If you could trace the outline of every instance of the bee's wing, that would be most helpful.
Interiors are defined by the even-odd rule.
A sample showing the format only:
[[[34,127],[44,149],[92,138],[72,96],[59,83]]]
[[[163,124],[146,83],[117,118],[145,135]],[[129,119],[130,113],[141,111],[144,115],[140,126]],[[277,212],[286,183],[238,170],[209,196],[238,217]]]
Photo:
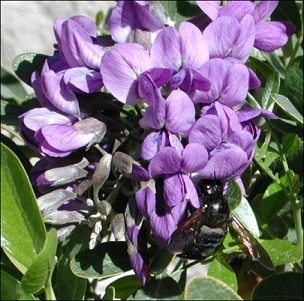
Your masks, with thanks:
[[[167,248],[172,254],[180,254],[185,253],[191,250],[193,247],[196,237],[197,232],[202,222],[202,211],[203,210],[199,209],[179,226],[173,233],[170,240],[168,245]]]
[[[259,261],[262,265],[268,269],[272,270],[276,269],[275,268],[268,254],[264,248],[262,246],[250,232],[250,231],[246,229],[240,221],[232,214],[232,225],[235,230],[242,240],[243,245],[244,245],[252,257]]]

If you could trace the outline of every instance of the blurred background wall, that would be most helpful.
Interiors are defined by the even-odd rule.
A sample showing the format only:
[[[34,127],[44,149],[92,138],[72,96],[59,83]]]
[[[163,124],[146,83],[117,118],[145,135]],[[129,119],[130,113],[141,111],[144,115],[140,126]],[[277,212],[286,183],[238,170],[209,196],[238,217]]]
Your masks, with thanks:
[[[79,14],[84,15],[95,21],[96,12],[102,10],[106,16],[110,9],[115,6],[116,1],[1,1],[1,66],[12,72],[12,61],[17,55],[28,52],[43,53],[41,54],[52,55],[53,51],[53,45],[55,41],[53,30],[53,23],[56,18],[67,18]]]

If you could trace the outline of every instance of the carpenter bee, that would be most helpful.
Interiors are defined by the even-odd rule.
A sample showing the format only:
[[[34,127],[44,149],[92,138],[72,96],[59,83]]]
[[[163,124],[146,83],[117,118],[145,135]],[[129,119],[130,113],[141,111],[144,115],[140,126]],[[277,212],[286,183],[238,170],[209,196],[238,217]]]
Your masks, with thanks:
[[[195,210],[191,209],[189,218],[180,225],[173,233],[169,241],[167,248],[169,252],[183,258],[190,259],[202,259],[213,254],[220,249],[228,231],[229,225],[232,225],[238,236],[252,257],[256,259],[267,268],[273,270],[274,268],[270,258],[265,250],[245,226],[231,213],[227,199],[223,194],[223,186],[221,182],[213,180],[201,180],[198,185],[198,194],[200,201],[200,208]]]

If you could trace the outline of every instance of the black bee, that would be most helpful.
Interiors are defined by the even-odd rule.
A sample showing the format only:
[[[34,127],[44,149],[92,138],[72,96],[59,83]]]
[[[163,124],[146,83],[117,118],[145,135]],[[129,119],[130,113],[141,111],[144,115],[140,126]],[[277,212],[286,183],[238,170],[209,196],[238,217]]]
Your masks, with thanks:
[[[223,194],[223,185],[219,181],[209,180],[201,180],[198,185],[198,194],[201,205],[198,209],[190,211],[191,214],[188,219],[181,224],[173,233],[169,241],[167,248],[169,252],[183,258],[190,259],[202,259],[215,253],[222,245],[228,231],[229,226],[231,223],[238,235],[242,240],[244,246],[246,247],[250,254],[268,269],[275,269],[267,253],[254,237],[230,211],[229,205],[227,200]]]

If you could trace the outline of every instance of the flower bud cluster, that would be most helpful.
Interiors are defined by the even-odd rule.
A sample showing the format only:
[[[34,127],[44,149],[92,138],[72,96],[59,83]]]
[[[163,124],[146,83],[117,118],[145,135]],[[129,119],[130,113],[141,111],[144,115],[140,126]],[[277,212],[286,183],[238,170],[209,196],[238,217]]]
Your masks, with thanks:
[[[86,188],[93,186],[95,207],[98,208],[100,192],[110,176],[111,160],[114,167],[112,172],[133,180],[133,190],[125,212],[127,244],[132,266],[137,276],[144,283],[148,277],[147,236],[142,227],[144,218],[148,221],[153,235],[160,249],[166,247],[172,233],[187,217],[189,206],[197,209],[200,205],[195,184],[200,179],[215,179],[224,183],[230,180],[239,178],[251,163],[260,131],[254,121],[255,117],[277,118],[271,111],[251,108],[246,101],[248,91],[260,87],[260,79],[246,64],[252,50],[273,51],[283,46],[294,31],[292,24],[267,20],[279,1],[231,1],[220,7],[220,1],[196,1],[203,13],[192,20],[184,21],[175,29],[159,1],[118,1],[112,12],[108,23],[110,38],[98,36],[96,27],[93,21],[83,16],[55,20],[54,31],[57,43],[55,53],[45,61],[41,73],[32,73],[32,84],[41,108],[32,109],[21,116],[21,133],[27,143],[45,158],[33,169],[33,184],[40,187],[41,198],[39,202],[42,212],[59,212],[70,205],[71,210],[64,221],[69,219],[72,211],[79,213],[71,217],[70,223],[83,222],[94,206],[83,202],[84,208],[73,209]],[[106,200],[111,204],[122,186],[119,176]],[[43,193],[57,191],[55,204],[45,199]],[[92,237],[96,238],[101,227],[99,220]],[[129,140],[136,142],[135,151],[126,145]],[[111,101],[108,93],[101,93],[100,88],[108,92],[116,99]],[[52,220],[57,222],[61,219],[56,215]],[[131,106],[134,110],[126,111]]]

